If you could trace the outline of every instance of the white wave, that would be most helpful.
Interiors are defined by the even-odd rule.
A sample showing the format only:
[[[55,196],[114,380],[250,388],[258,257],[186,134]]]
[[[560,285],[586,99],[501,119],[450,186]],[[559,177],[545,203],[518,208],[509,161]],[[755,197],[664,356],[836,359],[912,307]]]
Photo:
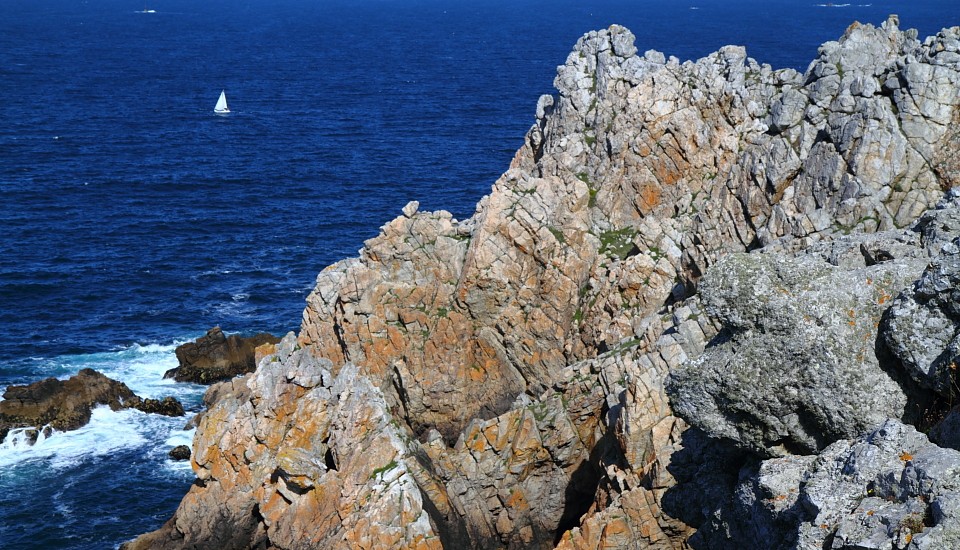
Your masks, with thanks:
[[[184,340],[180,341],[176,341],[170,344],[147,344],[143,345],[135,343],[126,349],[136,353],[157,353],[174,352],[177,347],[188,341],[189,340]]]
[[[171,448],[181,445],[191,446],[196,430],[195,428],[188,430],[180,430],[172,431],[165,441],[165,444]]]
[[[171,379],[164,379],[163,375],[169,370],[179,366],[174,349],[183,342],[175,342],[171,344],[136,344],[120,350],[85,354],[62,356],[52,359],[38,359],[30,369],[42,376],[55,376],[64,379],[75,374],[84,368],[91,368],[125,384],[140,397],[160,398],[173,395],[187,406],[198,404],[206,388],[198,385],[176,382]]]
[[[94,409],[90,422],[80,429],[67,432],[55,432],[48,436],[41,433],[33,445],[29,443],[27,429],[14,429],[0,445],[0,469],[23,462],[48,461],[54,466],[69,465],[89,458],[109,454],[122,449],[142,449],[148,453],[166,453],[176,445],[191,445],[193,432],[181,430],[187,419],[183,417],[173,418],[147,414],[133,410],[114,412],[105,406]],[[123,382],[138,396],[156,398],[174,396],[189,410],[199,408],[206,387],[162,378],[165,372],[177,366],[175,344],[135,344],[127,348],[115,351],[37,359],[30,369],[41,377],[50,375],[66,378],[85,368],[92,368],[113,379]],[[175,470],[183,470],[183,463],[172,463]]]
[[[110,455],[122,450],[142,449],[148,454],[166,454],[177,445],[191,445],[195,430],[183,430],[184,417],[173,418],[147,414],[134,410],[111,411],[108,406],[99,406],[92,411],[90,423],[78,429],[65,432],[54,431],[48,436],[40,433],[35,443],[30,444],[25,429],[13,430],[0,445],[0,470],[22,464],[42,461],[57,469],[72,466],[86,460]],[[190,470],[189,462],[177,463],[167,460],[173,470]]]
[[[136,416],[148,416],[138,411],[127,410],[115,412],[104,406],[93,409],[89,424],[76,430],[65,432],[54,432],[48,436],[41,434],[33,445],[28,444],[25,437],[7,437],[0,446],[0,467],[6,467],[20,462],[47,459],[55,467],[59,468],[68,466],[88,458],[107,455],[126,448],[135,448],[144,444],[147,440],[143,432],[142,422],[138,422]]]
[[[231,274],[236,272],[236,270],[230,269],[223,269],[219,270],[206,270],[192,276],[190,277],[195,280],[202,278]]]

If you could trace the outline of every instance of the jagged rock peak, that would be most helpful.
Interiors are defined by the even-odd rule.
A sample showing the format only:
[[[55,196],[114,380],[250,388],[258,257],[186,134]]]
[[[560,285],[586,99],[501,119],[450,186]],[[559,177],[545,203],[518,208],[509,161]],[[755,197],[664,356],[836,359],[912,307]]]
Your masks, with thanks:
[[[759,64],[733,45],[698,60],[682,62],[652,51],[639,56],[631,33],[619,25],[584,35],[557,74],[558,95],[539,99],[535,122],[509,167],[465,222],[409,204],[353,257],[324,269],[306,303],[301,330],[261,356],[256,373],[210,388],[211,410],[200,419],[192,458],[199,478],[172,521],[133,547],[324,547],[522,548],[629,546],[676,548],[710,518],[716,501],[690,508],[670,495],[727,495],[738,478],[727,465],[769,456],[819,452],[865,432],[889,415],[905,421],[919,399],[912,376],[892,374],[874,347],[884,306],[923,273],[935,240],[953,239],[936,216],[916,230],[903,231],[958,181],[960,66],[952,61],[959,29],[948,29],[922,43],[891,20],[879,27],[855,24],[836,43],[826,43],[806,73]],[[704,431],[692,431],[672,412],[664,386],[669,372],[677,410]],[[761,386],[746,360],[776,358]],[[691,432],[727,439],[700,443]],[[826,398],[808,393],[827,384]],[[820,370],[800,371],[815,359]]]

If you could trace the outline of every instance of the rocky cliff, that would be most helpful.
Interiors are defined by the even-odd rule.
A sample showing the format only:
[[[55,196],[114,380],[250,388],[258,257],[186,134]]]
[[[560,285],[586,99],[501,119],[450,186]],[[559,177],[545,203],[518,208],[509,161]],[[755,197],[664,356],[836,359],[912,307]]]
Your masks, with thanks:
[[[301,329],[265,352],[255,373],[214,386],[211,409],[199,422],[192,461],[198,479],[166,526],[129,543],[127,548],[682,548],[855,546],[869,540],[920,548],[956,539],[958,452],[941,447],[960,440],[949,405],[954,394],[960,315],[955,301],[960,213],[946,195],[960,180],[960,28],[951,28],[921,42],[892,17],[879,27],[854,23],[838,41],[824,44],[805,74],[758,64],[736,46],[684,64],[654,51],[639,54],[630,31],[618,26],[584,35],[557,73],[557,96],[542,96],[524,146],[470,219],[458,222],[445,212],[420,212],[412,202],[354,257],[325,268],[308,300]],[[939,435],[932,442],[909,424]]]

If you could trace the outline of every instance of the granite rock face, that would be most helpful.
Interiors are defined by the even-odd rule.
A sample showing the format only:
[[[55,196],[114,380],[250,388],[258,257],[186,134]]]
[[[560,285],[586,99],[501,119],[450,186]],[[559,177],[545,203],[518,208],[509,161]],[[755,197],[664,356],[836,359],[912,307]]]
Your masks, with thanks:
[[[735,496],[797,487],[820,455],[853,444],[889,417],[908,423],[926,403],[922,384],[885,347],[886,309],[921,277],[949,281],[947,266],[928,276],[923,272],[954,237],[949,204],[921,219],[958,180],[956,150],[960,80],[960,29],[947,29],[923,42],[892,18],[880,26],[853,24],[839,41],[825,44],[805,74],[760,65],[732,45],[699,60],[683,62],[652,51],[639,55],[633,34],[618,26],[584,35],[557,73],[557,95],[541,97],[523,147],[468,221],[409,204],[353,257],[324,269],[307,301],[300,332],[258,352],[256,372],[211,387],[194,443],[193,464],[199,478],[167,525],[128,544],[128,548],[611,548],[672,548],[770,533],[796,534],[811,516],[792,505],[755,523],[736,511],[766,499],[739,502]],[[944,289],[922,303],[923,315],[943,317]]]
[[[692,541],[695,547],[706,548],[784,549],[789,548],[834,548],[838,549],[889,548],[917,549],[954,548],[960,543],[959,500],[960,452],[936,446],[912,427],[889,419],[858,439],[836,441],[817,455],[776,458],[742,468],[738,485],[726,505],[718,510]]]
[[[276,353],[264,359],[256,372],[242,379],[248,391],[225,393],[200,420],[191,460],[198,479],[165,529],[142,537],[125,548],[239,548],[267,546],[290,548],[440,548],[440,540],[431,520],[413,470],[423,468],[408,449],[412,440],[388,412],[382,393],[348,365],[336,376],[332,375],[329,361],[315,358],[288,336],[279,345]],[[368,513],[354,513],[360,507]]]
[[[713,265],[701,282],[700,293],[707,313],[724,325],[723,335],[698,358],[671,372],[667,388],[676,414],[712,435],[732,440],[761,455],[812,454],[836,440],[855,437],[888,418],[906,418],[909,397],[878,357],[876,343],[881,316],[894,297],[919,277],[927,261],[918,248],[913,256],[871,265],[844,268],[835,266],[815,252],[792,257],[776,254],[731,254]],[[836,240],[832,253],[845,244],[859,252],[862,246],[858,239]],[[909,241],[910,234],[899,234],[890,240]]]
[[[923,272],[917,283],[898,295],[884,320],[882,331],[884,341],[905,366],[913,379],[927,388],[947,398],[957,395],[958,387],[956,381],[957,367],[960,360],[960,236],[946,243],[935,242],[940,250]],[[922,221],[938,227],[941,234],[960,235],[956,222],[960,221],[960,211],[950,210],[933,212]]]
[[[241,374],[252,372],[256,366],[255,351],[258,346],[277,343],[279,339],[269,334],[263,333],[250,337],[242,337],[235,335],[226,336],[219,327],[214,327],[194,342],[180,345],[175,351],[179,366],[165,373],[165,378],[173,378],[179,382],[193,382],[203,384],[210,384],[228,379]]]

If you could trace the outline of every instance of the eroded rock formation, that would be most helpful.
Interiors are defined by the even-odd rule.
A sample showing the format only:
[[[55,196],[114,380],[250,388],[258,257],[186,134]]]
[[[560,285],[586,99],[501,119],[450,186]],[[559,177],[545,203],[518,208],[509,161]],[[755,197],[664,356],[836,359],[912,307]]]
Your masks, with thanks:
[[[821,539],[801,529],[829,512],[796,511],[798,476],[831,471],[828,461],[887,436],[867,435],[890,416],[907,423],[935,408],[920,388],[944,388],[944,363],[909,348],[885,352],[896,326],[916,315],[948,320],[938,341],[949,351],[955,339],[949,252],[953,202],[911,225],[958,181],[956,120],[960,120],[960,28],[947,29],[921,43],[892,17],[881,26],[853,24],[839,41],[825,44],[805,74],[758,64],[739,47],[728,47],[695,62],[681,62],[653,51],[638,55],[633,34],[619,26],[584,35],[557,74],[557,96],[540,98],[534,124],[508,170],[465,222],[409,204],[353,257],[321,271],[304,313],[301,331],[262,353],[255,373],[210,388],[210,409],[199,421],[192,460],[199,479],[165,527],[129,543],[126,548],[595,548],[614,547],[678,548],[776,535],[787,546]],[[832,514],[825,537],[852,542],[879,534],[856,531]],[[773,505],[763,524],[743,520],[744,508]],[[866,476],[899,474],[889,454]],[[944,522],[935,518],[909,528],[910,539]],[[907,503],[888,515],[900,521],[913,512]],[[936,495],[954,499],[953,488],[943,484]],[[887,423],[883,433],[913,433]],[[937,448],[919,438],[910,449]],[[787,492],[767,497],[777,482]]]

